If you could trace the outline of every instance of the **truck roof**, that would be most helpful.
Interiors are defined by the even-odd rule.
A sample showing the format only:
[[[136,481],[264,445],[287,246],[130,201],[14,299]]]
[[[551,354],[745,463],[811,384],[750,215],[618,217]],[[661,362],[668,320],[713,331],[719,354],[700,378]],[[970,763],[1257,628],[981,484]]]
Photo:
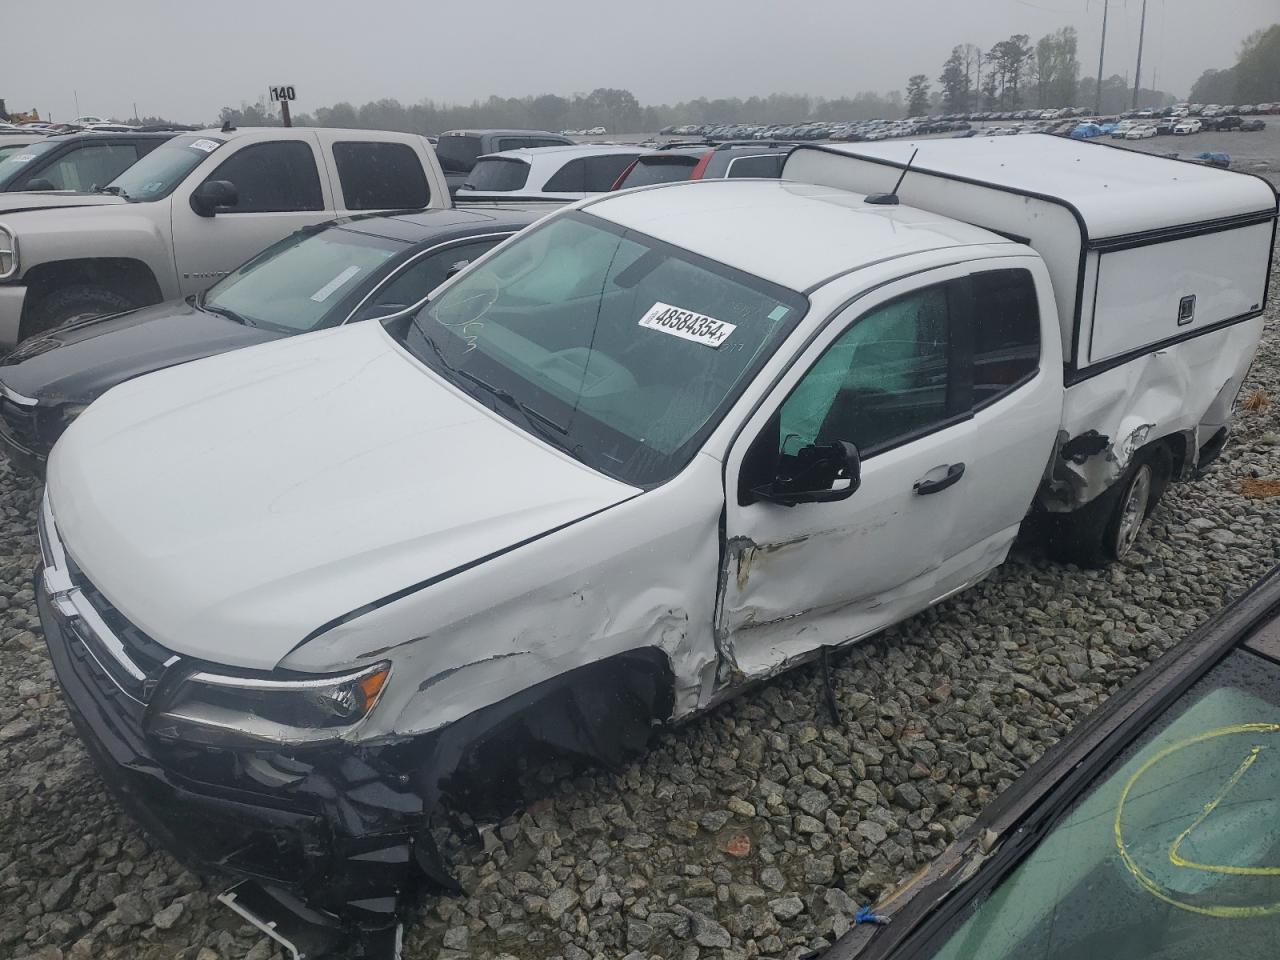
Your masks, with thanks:
[[[680,182],[609,195],[585,204],[587,212],[798,291],[807,291],[859,266],[940,248],[1011,243],[1006,238],[972,225],[907,206],[867,205],[864,195],[834,188],[768,179],[717,179]]]
[[[944,177],[997,186],[1001,189],[1054,199],[1072,206],[1092,240],[1276,209],[1276,191],[1263,179],[1194,163],[1171,163],[1168,158],[1103,144],[1042,134],[1012,137],[910,140],[869,144],[848,144],[799,147],[904,166],[917,150],[911,169]]]

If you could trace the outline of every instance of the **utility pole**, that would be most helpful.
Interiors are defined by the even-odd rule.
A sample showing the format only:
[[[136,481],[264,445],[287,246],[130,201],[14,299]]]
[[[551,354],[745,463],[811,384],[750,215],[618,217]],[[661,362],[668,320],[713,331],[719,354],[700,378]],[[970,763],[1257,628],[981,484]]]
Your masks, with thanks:
[[[1145,16],[1147,4],[1147,0],[1143,0],[1142,5],[1139,40],[1135,73],[1132,107],[1135,111],[1138,107],[1143,47],[1143,43],[1145,30]]]
[[[1100,119],[1101,113],[1103,74],[1103,68],[1107,19],[1109,0],[1103,0],[1104,11],[1103,16],[1098,69],[1097,76],[1095,106],[1095,113]]]

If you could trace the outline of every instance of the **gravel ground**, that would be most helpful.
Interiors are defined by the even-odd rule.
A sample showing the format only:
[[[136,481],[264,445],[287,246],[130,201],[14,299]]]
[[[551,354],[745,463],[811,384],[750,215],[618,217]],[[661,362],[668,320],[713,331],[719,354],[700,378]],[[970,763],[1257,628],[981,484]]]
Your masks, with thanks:
[[[856,907],[921,868],[995,796],[1102,700],[1270,568],[1280,552],[1280,499],[1247,499],[1238,492],[1244,477],[1280,478],[1280,275],[1275,270],[1267,335],[1245,388],[1277,398],[1270,407],[1241,413],[1224,456],[1204,479],[1171,489],[1131,558],[1107,571],[1083,571],[1053,565],[1027,546],[983,584],[835,659],[835,683],[844,723],[829,723],[816,669],[802,668],[680,729],[663,733],[646,756],[618,773],[543,774],[542,797],[518,815],[482,829],[479,842],[449,837],[468,896],[427,899],[408,926],[406,954],[414,958],[682,958],[790,957],[830,942],[846,930]],[[153,847],[106,794],[68,720],[42,640],[33,600],[38,488],[0,461],[0,929],[0,956],[214,960],[272,957],[271,944],[212,900],[216,891]]]

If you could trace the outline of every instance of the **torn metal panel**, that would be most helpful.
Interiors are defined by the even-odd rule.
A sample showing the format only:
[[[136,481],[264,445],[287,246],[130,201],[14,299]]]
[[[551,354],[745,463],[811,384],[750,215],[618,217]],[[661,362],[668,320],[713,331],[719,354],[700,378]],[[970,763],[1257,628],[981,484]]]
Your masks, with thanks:
[[[1230,420],[1231,407],[1245,377],[1264,326],[1260,317],[1225,328],[1216,334],[1187,340],[1136,358],[1127,363],[1069,386],[1065,393],[1059,451],[1053,461],[1048,482],[1042,488],[1038,502],[1054,513],[1076,509],[1101,494],[1118,479],[1139,449],[1155,441],[1175,436],[1186,447],[1180,475],[1194,467],[1200,447]]]
[[[363,740],[410,736],[443,727],[539,682],[630,650],[655,649],[667,656],[676,685],[673,712],[677,717],[695,710],[704,699],[704,677],[716,668],[718,657],[712,629],[716,589],[722,487],[719,463],[701,456],[657,495],[643,495],[333,627],[294,650],[280,667],[313,672],[372,656],[391,661],[396,676],[415,678],[413,683],[389,683],[376,710],[360,733]]]

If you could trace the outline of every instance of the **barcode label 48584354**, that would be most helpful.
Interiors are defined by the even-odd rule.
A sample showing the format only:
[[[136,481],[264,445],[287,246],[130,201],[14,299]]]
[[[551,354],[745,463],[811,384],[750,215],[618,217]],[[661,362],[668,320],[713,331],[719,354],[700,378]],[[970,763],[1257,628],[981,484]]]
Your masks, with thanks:
[[[717,348],[726,341],[736,328],[734,324],[658,301],[638,320],[641,326],[708,346]]]

